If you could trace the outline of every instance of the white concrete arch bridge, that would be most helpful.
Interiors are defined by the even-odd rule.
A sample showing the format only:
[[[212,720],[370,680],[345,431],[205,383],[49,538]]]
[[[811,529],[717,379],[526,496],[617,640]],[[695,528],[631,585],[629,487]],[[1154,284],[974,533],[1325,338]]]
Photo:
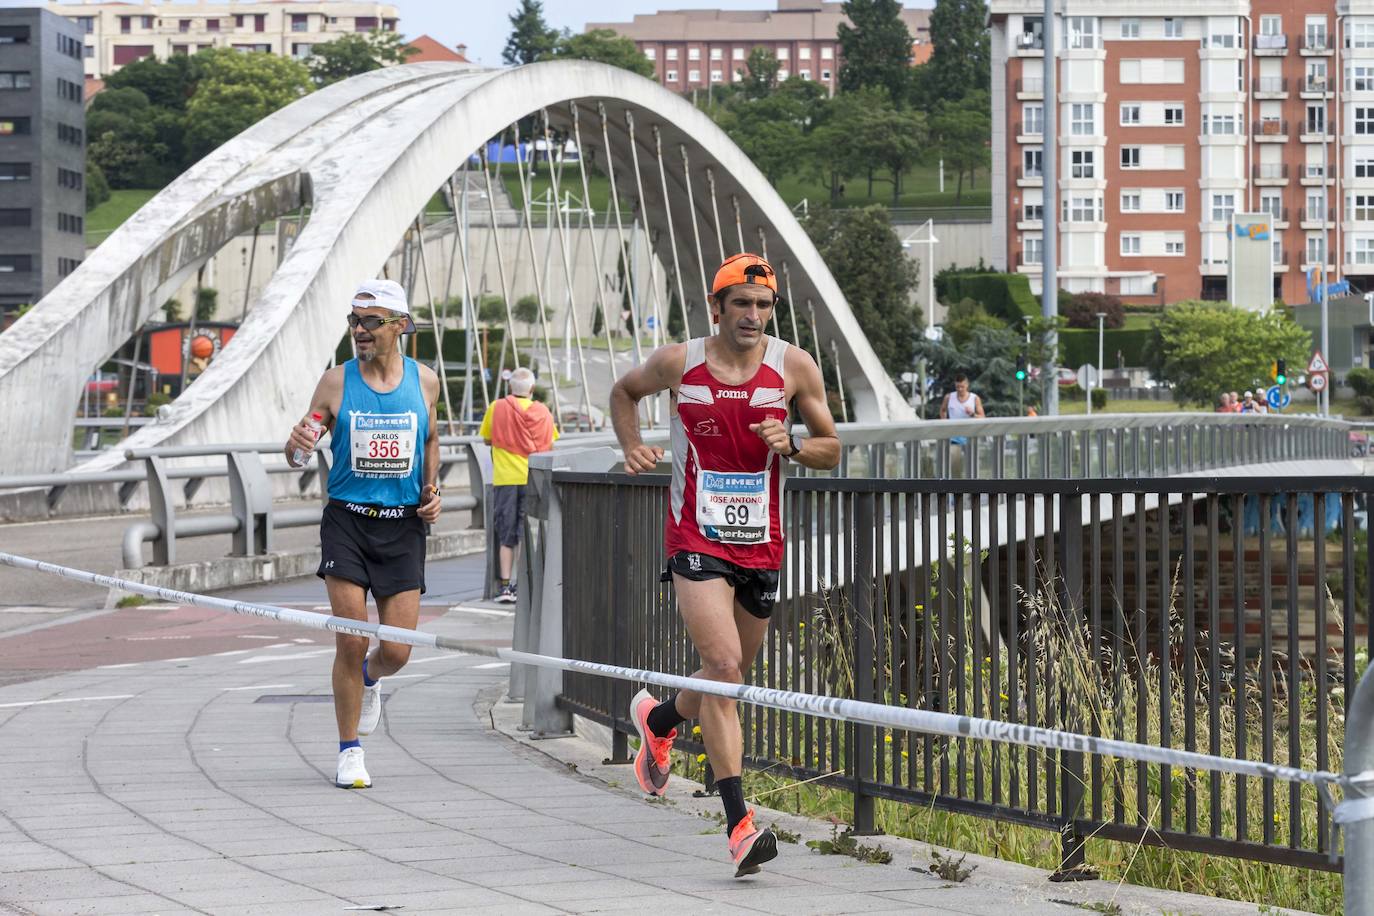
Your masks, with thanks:
[[[162,303],[230,239],[282,215],[308,207],[308,218],[231,342],[180,397],[122,443],[75,469],[100,471],[121,463],[124,449],[278,438],[295,418],[342,335],[340,309],[358,278],[377,275],[402,238],[437,190],[447,188],[455,202],[476,182],[490,189],[498,164],[487,161],[487,141],[569,136],[583,153],[552,178],[586,200],[589,162],[612,179],[612,207],[592,216],[600,225],[590,244],[617,245],[625,264],[650,273],[631,284],[644,293],[629,303],[638,326],[652,313],[662,325],[671,293],[693,333],[706,333],[705,288],[716,263],[736,251],[764,249],[777,268],[794,311],[774,333],[796,340],[796,321],[814,322],[818,359],[837,368],[860,420],[909,419],[910,410],[877,359],[819,255],[790,211],[744,154],[702,112],[656,83],[605,65],[569,60],[498,71],[434,62],[378,70],[322,89],[269,116],[209,155],[152,199],[0,339],[0,465],[8,473],[59,471],[71,466],[70,420],[86,379],[160,309]],[[440,278],[432,265],[419,264],[414,303],[446,301],[443,285],[461,299],[465,327],[475,320],[475,278],[463,225],[477,216],[453,219],[457,269]],[[509,310],[517,244],[535,245],[528,230],[523,241],[495,235],[497,287]],[[570,271],[573,225],[556,218],[552,271]],[[595,290],[604,314],[618,315],[621,301],[598,279]],[[543,322],[536,350],[552,366],[549,326]],[[578,353],[581,399],[589,400],[586,361]],[[632,232],[622,209],[645,229]],[[536,270],[535,293],[545,293]],[[500,224],[493,210],[485,226]]]

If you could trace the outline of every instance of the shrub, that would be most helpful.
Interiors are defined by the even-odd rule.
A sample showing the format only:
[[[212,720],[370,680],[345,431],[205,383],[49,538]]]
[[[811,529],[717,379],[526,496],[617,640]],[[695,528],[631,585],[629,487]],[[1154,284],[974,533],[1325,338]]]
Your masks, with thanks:
[[[1108,400],[1108,391],[1104,388],[1099,387],[1092,389],[1091,396],[1092,405],[1094,410],[1105,410]]]
[[[1352,369],[1346,374],[1345,382],[1354,392],[1357,397],[1374,399],[1374,369],[1358,367]]]
[[[1018,274],[957,274],[944,276],[943,282],[937,278],[937,294],[942,301],[958,302],[964,299],[971,299],[982,304],[989,314],[1013,325],[1017,325],[1025,316],[1038,317],[1041,311],[1038,299],[1031,293],[1028,277]]]
[[[1105,328],[1118,329],[1123,327],[1125,323],[1124,309],[1119,298],[1109,294],[1093,292],[1084,292],[1072,296],[1066,306],[1061,302],[1061,312],[1066,319],[1069,327],[1097,329],[1097,313],[1105,313]]]

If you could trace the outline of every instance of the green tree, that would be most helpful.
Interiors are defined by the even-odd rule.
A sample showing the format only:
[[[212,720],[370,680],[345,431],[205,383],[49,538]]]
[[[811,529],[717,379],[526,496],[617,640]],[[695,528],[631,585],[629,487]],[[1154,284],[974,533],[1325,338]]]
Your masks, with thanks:
[[[920,335],[921,312],[910,300],[918,279],[917,264],[905,256],[886,209],[877,205],[864,208],[838,210],[814,208],[805,220],[804,225],[884,367],[894,377],[911,370],[915,354],[915,343]]]
[[[1311,335],[1279,308],[1261,314],[1222,303],[1190,301],[1171,305],[1158,320],[1146,349],[1146,363],[1156,378],[1171,382],[1176,402],[1212,405],[1220,391],[1267,385],[1272,361],[1284,357],[1290,365],[1305,365],[1311,346]]]
[[[503,62],[508,65],[523,65],[551,57],[560,37],[558,31],[549,27],[544,18],[542,0],[520,0],[520,7],[508,17],[512,28],[502,55]]]
[[[115,89],[135,89],[142,93],[153,107],[178,112],[184,112],[196,82],[190,56],[179,54],[164,60],[149,56],[123,66],[118,70],[105,77],[106,88],[92,100],[92,108],[96,107],[102,96]]]
[[[948,306],[945,320],[942,325],[945,333],[957,348],[965,347],[972,339],[978,330],[986,328],[1008,330],[1007,323],[996,317],[989,314],[983,304],[972,299],[965,298]]]
[[[170,298],[161,306],[164,313],[164,321],[168,323],[176,323],[182,321],[182,307],[180,301],[175,298]]]
[[[761,99],[771,94],[777,88],[780,65],[774,52],[764,47],[755,47],[748,56],[744,70],[744,77],[740,82],[740,92],[748,99]]]
[[[990,152],[988,142],[991,121],[988,94],[981,90],[975,90],[957,101],[942,104],[930,122],[933,149],[948,167],[952,167],[958,176],[956,203],[961,200],[965,174],[969,174],[971,187],[976,169],[990,167]]]
[[[227,49],[212,49],[195,54],[195,70],[199,75],[196,88],[187,106],[186,139],[188,154],[197,160],[268,115],[307,94],[312,88],[309,72],[301,62],[266,53],[243,53]]]
[[[863,165],[870,169],[883,168],[889,172],[892,191],[891,205],[898,206],[904,174],[922,158],[926,150],[928,133],[925,114],[917,111],[899,109],[884,97],[880,97],[877,104],[866,107],[859,121],[859,131],[853,142],[853,150]]]
[[[596,61],[625,69],[641,76],[652,78],[655,74],[655,67],[637,48],[632,40],[618,35],[610,29],[596,29],[580,34],[565,33],[558,40],[553,50],[554,58],[576,59]]]
[[[1024,349],[1024,340],[1015,332],[1004,327],[975,327],[966,340],[960,341],[947,334],[938,342],[920,338],[913,347],[925,361],[933,395],[925,405],[926,418],[937,418],[943,395],[954,390],[954,378],[961,373],[969,379],[971,391],[979,395],[989,416],[1018,416],[1022,407],[1039,406],[1040,388],[1039,384],[1019,383],[1014,378],[1016,356]]]
[[[530,293],[518,299],[512,309],[512,314],[515,319],[526,325],[527,336],[533,336],[533,325],[541,320],[540,304],[538,298]],[[552,317],[552,311],[546,307],[542,310],[543,319],[547,320]]]
[[[776,92],[765,97],[752,98],[742,95],[721,110],[719,124],[775,188],[781,178],[796,171],[799,167],[798,150],[803,145],[804,135],[805,108],[797,95]]]
[[[986,25],[987,7],[984,0],[936,0],[930,19],[930,28],[933,53],[929,61],[921,68],[927,102],[933,105],[962,98],[969,92],[980,90],[986,92],[990,90],[990,40]]]
[[[91,210],[110,198],[110,188],[104,173],[98,165],[88,162],[86,170],[85,185],[86,207],[87,211]]]
[[[197,322],[205,322],[213,319],[217,308],[217,289],[205,287],[195,289],[195,318]]]
[[[367,34],[349,33],[331,41],[313,45],[307,64],[311,75],[317,85],[324,86],[364,73],[379,69],[387,65],[405,63],[407,58],[419,52],[417,48],[407,46],[403,37],[397,32],[374,29]]]
[[[506,313],[504,301],[501,296],[494,294],[485,294],[480,297],[477,305],[478,321],[484,324],[493,325],[503,325],[506,320]]]
[[[888,102],[882,90],[865,89],[851,93],[839,94],[822,106],[816,124],[809,135],[805,150],[805,167],[809,176],[821,182],[826,187],[831,205],[840,201],[846,181],[865,170],[864,158],[856,152],[855,144],[863,135],[863,123],[867,110],[874,105]]]
[[[839,89],[846,93],[866,87],[885,88],[892,99],[899,102],[906,98],[909,81],[912,37],[901,17],[902,4],[897,0],[846,0],[842,8],[849,22],[839,24],[837,35],[842,63],[839,73]]]

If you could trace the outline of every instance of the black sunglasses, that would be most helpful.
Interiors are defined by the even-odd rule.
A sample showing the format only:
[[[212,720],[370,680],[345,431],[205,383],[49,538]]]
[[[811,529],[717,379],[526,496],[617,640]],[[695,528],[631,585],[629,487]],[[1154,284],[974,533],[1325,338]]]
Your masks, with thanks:
[[[350,328],[356,329],[360,326],[369,331],[374,331],[386,324],[406,320],[408,316],[402,315],[390,317],[372,316],[360,316],[351,312],[347,317],[347,322]]]

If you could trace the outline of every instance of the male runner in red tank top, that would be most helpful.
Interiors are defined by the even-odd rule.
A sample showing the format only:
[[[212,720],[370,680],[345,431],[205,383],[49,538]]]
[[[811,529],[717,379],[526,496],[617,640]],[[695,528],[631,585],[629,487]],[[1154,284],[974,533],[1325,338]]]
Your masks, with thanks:
[[[641,442],[636,406],[639,400],[667,389],[671,393],[673,476],[665,533],[668,567],[681,615],[703,665],[694,677],[741,684],[762,643],[778,592],[783,546],[781,522],[782,462],[787,459],[815,469],[831,469],[838,464],[840,446],[827,404],[822,376],[814,360],[803,350],[763,333],[778,302],[776,274],[766,260],[746,252],[723,262],[712,284],[711,315],[720,333],[658,348],[642,365],[623,375],[611,393],[611,415],[629,474],[653,471],[664,450]],[[729,849],[738,877],[754,873],[777,853],[772,830],[756,828],[741,791],[742,735],[734,700],[685,691],[659,704],[644,690],[632,700],[631,715],[642,737],[634,768],[643,790],[654,795],[664,794],[676,725],[699,716],[706,746],[726,813]],[[794,402],[811,435],[804,441],[788,433],[788,404]]]

